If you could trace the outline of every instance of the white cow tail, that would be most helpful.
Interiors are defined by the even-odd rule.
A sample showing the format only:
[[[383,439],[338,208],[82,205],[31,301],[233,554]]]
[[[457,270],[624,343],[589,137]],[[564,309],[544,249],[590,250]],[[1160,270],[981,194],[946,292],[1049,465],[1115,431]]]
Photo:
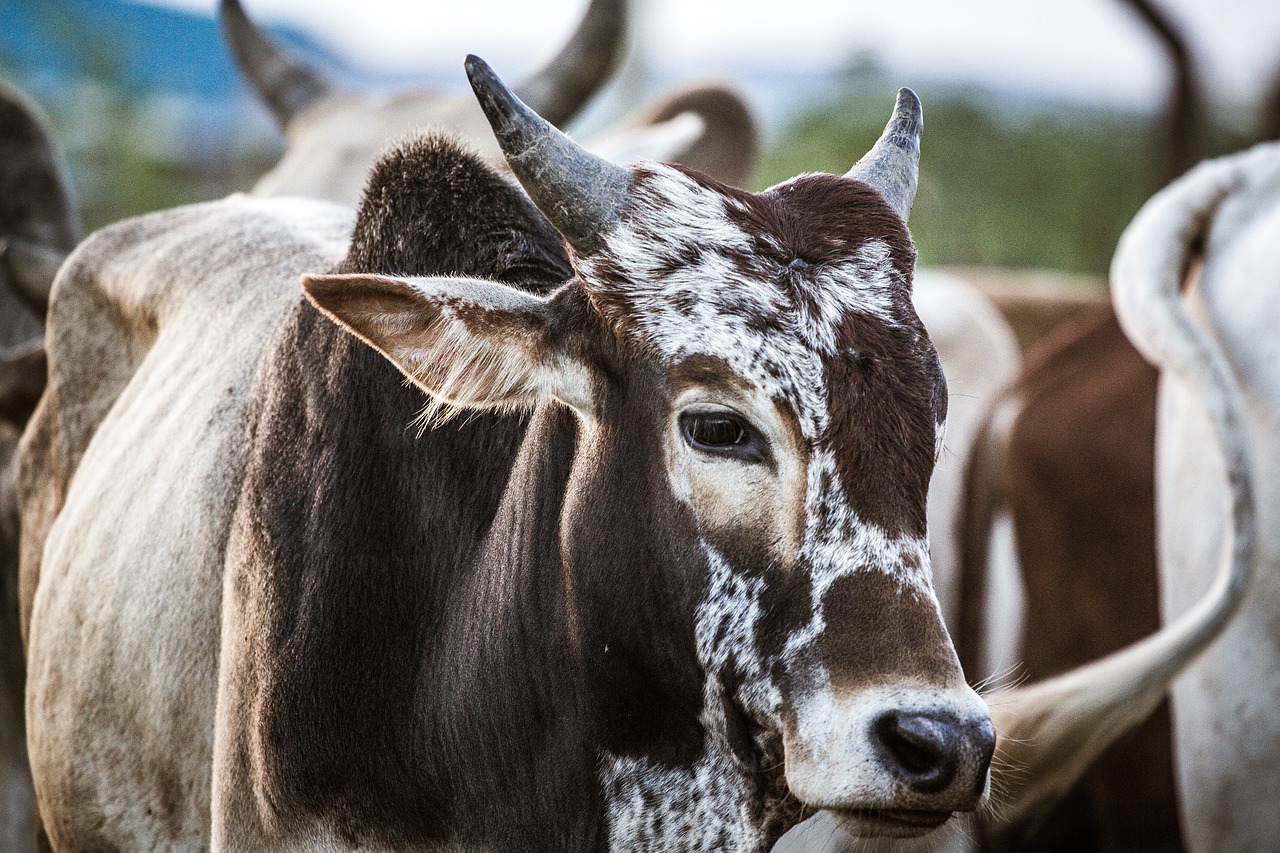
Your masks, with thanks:
[[[1231,532],[1212,588],[1196,607],[1148,638],[1111,655],[1050,680],[993,694],[989,699],[998,736],[997,757],[993,772],[993,807],[986,823],[997,830],[1026,831],[1065,794],[1102,752],[1119,737],[1145,720],[1163,699],[1172,680],[1217,637],[1240,607],[1251,577],[1256,535],[1256,515],[1242,394],[1219,347],[1193,321],[1181,301],[1181,287],[1194,254],[1222,201],[1241,185],[1255,153],[1204,163],[1150,199],[1123,234],[1111,268],[1112,296],[1123,328],[1144,356],[1161,369],[1183,378],[1206,403],[1225,461],[1231,499]]]

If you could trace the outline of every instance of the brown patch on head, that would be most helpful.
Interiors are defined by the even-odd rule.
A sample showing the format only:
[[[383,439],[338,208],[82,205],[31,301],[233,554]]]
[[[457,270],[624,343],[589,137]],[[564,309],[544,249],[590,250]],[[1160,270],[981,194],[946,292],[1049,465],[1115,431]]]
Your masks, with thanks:
[[[805,264],[814,265],[848,259],[859,247],[872,240],[881,240],[890,247],[894,266],[909,285],[916,257],[915,248],[905,224],[876,191],[862,182],[828,173],[802,176],[758,194],[753,194],[721,185],[717,187],[740,203],[729,207],[730,218],[747,233],[772,235],[784,254],[779,260],[785,265],[797,260]],[[776,256],[777,249],[765,246],[762,251]]]
[[[836,580],[826,593],[823,602],[826,627],[818,642],[819,651],[837,690],[860,689],[872,684],[902,680],[948,687],[958,685],[962,678],[952,646],[933,601],[882,572],[868,569],[851,573]]]
[[[831,175],[808,175],[754,196],[738,194],[745,205],[737,224],[753,233],[764,231],[774,236],[802,267],[847,259],[866,242],[881,241],[889,246],[891,263],[903,282],[902,292],[895,295],[896,313],[891,322],[870,314],[845,314],[836,330],[837,354],[824,360],[829,399],[829,434],[843,486],[852,505],[864,521],[875,523],[889,532],[923,536],[926,528],[925,499],[934,464],[937,424],[945,421],[946,384],[935,352],[909,300],[916,251],[904,223],[877,192],[862,182]],[[782,279],[791,299],[800,304],[818,297],[798,275]]]
[[[945,381],[934,350],[918,321],[908,326],[889,326],[873,318],[851,314],[843,317],[837,330],[838,352],[824,360],[829,390],[829,431],[837,468],[850,502],[863,521],[873,523],[890,532],[922,537],[926,534],[925,500],[935,461],[937,424],[945,418]]]
[[[717,356],[700,353],[695,353],[670,368],[668,375],[672,390],[676,394],[688,387],[698,386],[729,395],[737,396],[750,391],[748,383],[734,372],[727,362]]]

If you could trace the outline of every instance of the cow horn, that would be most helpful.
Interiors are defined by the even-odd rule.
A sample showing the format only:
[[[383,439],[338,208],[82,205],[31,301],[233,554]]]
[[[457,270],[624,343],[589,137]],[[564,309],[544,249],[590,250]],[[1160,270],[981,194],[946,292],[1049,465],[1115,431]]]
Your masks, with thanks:
[[[629,170],[594,155],[579,146],[519,100],[482,59],[472,55],[467,57],[465,67],[474,91],[513,173],[541,211],[578,253],[589,254],[599,248],[601,237],[616,222],[627,195],[632,176]]]
[[[334,87],[323,75],[282,49],[248,18],[238,0],[221,0],[220,15],[224,33],[229,42],[239,67],[270,110],[279,128],[285,129],[293,118],[330,93]]]
[[[515,86],[514,91],[520,99],[553,125],[563,126],[575,116],[607,79],[622,53],[626,28],[627,0],[592,0],[577,29],[555,58],[541,70]]]
[[[51,288],[59,268],[67,256],[67,253],[17,238],[9,238],[0,242],[0,265],[17,295],[42,318],[48,309]]]
[[[1206,405],[1225,464],[1229,495],[1230,533],[1213,586],[1197,606],[1150,637],[1112,655],[1048,681],[999,693],[989,699],[998,737],[997,755],[1005,762],[1005,776],[993,765],[993,788],[1003,788],[1007,800],[993,824],[1016,831],[1029,826],[1067,792],[1106,747],[1146,719],[1165,696],[1171,681],[1220,634],[1242,603],[1253,572],[1257,522],[1252,482],[1254,469],[1245,424],[1243,396],[1218,345],[1193,322],[1178,296],[1192,246],[1207,232],[1217,207],[1255,163],[1246,159],[1247,155],[1201,166],[1151,199],[1122,235],[1111,270],[1113,298],[1121,324],[1132,341],[1157,367],[1186,379]]]
[[[860,159],[846,175],[861,181],[876,189],[905,222],[908,218],[917,189],[920,151],[920,139],[923,127],[922,109],[919,99],[910,88],[902,88],[898,91],[894,112],[882,135],[869,152]]]

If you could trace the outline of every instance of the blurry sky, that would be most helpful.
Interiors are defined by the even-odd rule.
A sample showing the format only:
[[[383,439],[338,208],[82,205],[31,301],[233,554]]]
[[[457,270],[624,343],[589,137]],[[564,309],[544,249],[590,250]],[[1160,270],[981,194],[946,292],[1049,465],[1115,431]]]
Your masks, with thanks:
[[[893,83],[918,85],[921,79],[1010,87],[1031,94],[1135,109],[1161,99],[1168,81],[1161,53],[1139,21],[1116,0],[714,0],[635,0],[647,64],[664,76],[733,76],[746,68],[777,71],[819,71],[845,64],[860,51],[870,52],[890,71]],[[460,65],[465,52],[480,53],[508,78],[533,66],[557,48],[579,18],[585,0],[241,0],[255,20],[290,23],[306,31],[357,67],[380,73],[435,72]],[[1158,0],[1188,32],[1213,100],[1228,107],[1252,103],[1280,69],[1280,0]],[[142,0],[212,13],[216,0]]]

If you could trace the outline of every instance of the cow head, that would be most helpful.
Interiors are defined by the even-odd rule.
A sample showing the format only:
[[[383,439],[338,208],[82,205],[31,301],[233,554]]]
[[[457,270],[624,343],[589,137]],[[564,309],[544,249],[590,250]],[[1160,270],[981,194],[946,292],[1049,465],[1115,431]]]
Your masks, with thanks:
[[[918,100],[905,89],[882,140],[847,176],[805,175],[758,194],[732,189],[691,171],[655,163],[624,169],[584,152],[523,104],[474,56],[467,70],[514,173],[569,245],[577,277],[546,299],[491,282],[453,278],[408,279],[358,275],[307,277],[304,285],[314,303],[382,352],[435,400],[433,413],[528,405],[552,397],[576,412],[576,450],[557,510],[560,564],[547,581],[564,585],[570,648],[580,658],[603,715],[601,773],[615,845],[682,843],[701,832],[708,847],[759,848],[797,818],[800,807],[828,809],[857,834],[904,836],[926,833],[983,798],[994,737],[986,707],[965,684],[932,591],[925,523],[926,493],[945,421],[946,390],[938,359],[909,299],[915,252],[904,223],[914,195],[921,123]]]
[[[288,138],[288,149],[284,158],[254,190],[261,194],[288,194],[355,202],[368,169],[387,145],[414,129],[433,126],[452,129],[474,145],[489,148],[488,127],[473,98],[421,88],[376,95],[342,89],[320,71],[289,54],[249,21],[238,0],[221,0],[221,21],[238,65]],[[551,62],[517,86],[517,91],[556,125],[571,120],[605,81],[621,52],[625,27],[625,0],[593,0],[574,35]]]

